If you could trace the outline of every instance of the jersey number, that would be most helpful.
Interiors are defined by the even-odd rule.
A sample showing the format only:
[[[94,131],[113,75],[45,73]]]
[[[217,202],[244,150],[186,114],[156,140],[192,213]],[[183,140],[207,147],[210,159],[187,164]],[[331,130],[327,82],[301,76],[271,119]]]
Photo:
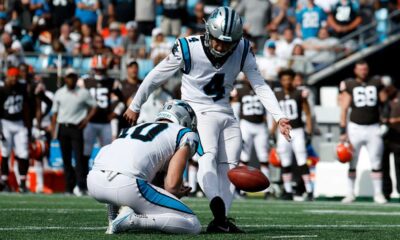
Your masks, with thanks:
[[[244,116],[262,115],[264,114],[264,110],[262,105],[257,96],[247,95],[242,98],[243,109],[242,107],[242,112]]]
[[[90,92],[93,98],[95,98],[98,106],[100,108],[107,108],[109,104],[108,93],[108,89],[106,88],[90,88]]]
[[[287,99],[289,100],[284,100],[279,102],[282,110],[283,110],[286,115],[290,120],[294,120],[298,118],[299,115],[297,109],[297,103],[296,101],[292,99]]]
[[[223,98],[225,94],[225,90],[223,85],[224,83],[224,78],[225,74],[223,73],[216,73],[212,78],[210,82],[205,85],[203,89],[205,93],[209,96],[211,96],[214,101],[217,101]]]
[[[375,86],[365,86],[367,87],[358,86],[353,89],[353,97],[354,105],[357,107],[364,107],[366,106],[371,107],[376,106],[377,102],[377,90]]]
[[[131,128],[123,129],[120,134],[118,138],[125,138],[129,135],[131,139],[136,139],[145,142],[152,141],[156,136],[164,130],[168,128],[167,124],[146,123],[133,128]]]
[[[4,103],[4,109],[10,114],[14,114],[19,113],[22,111],[23,103],[23,96],[21,95],[10,95],[12,96],[8,96],[7,100]]]

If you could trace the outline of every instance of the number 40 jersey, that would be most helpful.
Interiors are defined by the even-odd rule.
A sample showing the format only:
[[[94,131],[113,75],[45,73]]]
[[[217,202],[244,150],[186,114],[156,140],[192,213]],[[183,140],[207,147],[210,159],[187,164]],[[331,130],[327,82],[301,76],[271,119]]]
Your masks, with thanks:
[[[151,182],[158,171],[167,169],[170,160],[177,150],[185,146],[189,146],[190,150],[190,157],[192,157],[199,146],[199,138],[197,134],[190,129],[173,123],[168,123],[156,122],[154,123],[145,123],[129,128],[122,130],[118,138],[110,144],[103,147],[95,158],[93,169],[100,170],[106,170],[115,171],[131,177],[137,177]]]

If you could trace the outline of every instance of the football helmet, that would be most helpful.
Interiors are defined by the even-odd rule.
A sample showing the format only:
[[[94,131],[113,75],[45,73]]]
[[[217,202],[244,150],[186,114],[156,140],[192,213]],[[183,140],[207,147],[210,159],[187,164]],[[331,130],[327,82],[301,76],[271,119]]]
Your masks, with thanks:
[[[270,149],[269,156],[269,163],[275,167],[281,167],[281,162],[278,154],[275,147],[273,147]]]
[[[352,145],[348,142],[343,142],[345,143],[340,142],[336,147],[336,152],[338,160],[343,163],[346,163],[351,161],[353,157],[353,150]]]
[[[194,111],[190,106],[189,104],[182,100],[172,99],[174,100],[167,101],[164,105],[162,109],[157,115],[155,121],[165,119],[178,124],[182,126],[187,127],[193,130],[194,131],[196,131],[197,121],[197,119]]]
[[[205,46],[209,48],[211,53],[216,57],[223,57],[236,46],[242,37],[243,33],[243,23],[241,18],[232,8],[228,7],[218,7],[211,13],[207,20],[205,26],[206,30],[205,35]],[[219,52],[213,48],[211,42],[210,42],[212,38],[217,39],[224,42],[231,43],[231,44],[228,50],[224,52]]]

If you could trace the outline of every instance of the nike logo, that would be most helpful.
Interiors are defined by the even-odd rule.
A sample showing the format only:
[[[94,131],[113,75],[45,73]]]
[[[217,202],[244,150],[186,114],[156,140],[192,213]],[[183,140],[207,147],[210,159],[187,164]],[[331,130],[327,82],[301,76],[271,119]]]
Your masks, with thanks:
[[[220,226],[217,226],[217,228],[225,232],[229,232],[229,226],[225,228]]]

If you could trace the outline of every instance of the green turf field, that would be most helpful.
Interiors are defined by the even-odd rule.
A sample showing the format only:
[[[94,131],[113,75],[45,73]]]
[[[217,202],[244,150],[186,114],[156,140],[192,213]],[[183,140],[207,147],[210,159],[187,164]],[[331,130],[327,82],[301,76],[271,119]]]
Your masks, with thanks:
[[[380,206],[367,202],[362,202],[349,205],[343,205],[338,202],[318,201],[310,203],[305,202],[301,203],[277,201],[264,201],[259,199],[235,200],[230,216],[236,218],[236,223],[245,230],[247,234],[233,235],[222,235],[202,233],[197,239],[364,239],[400,239],[400,204],[394,203]],[[106,219],[105,206],[96,202],[88,197],[80,198],[61,195],[32,195],[0,194],[0,239],[32,239],[36,240],[49,239],[143,239],[179,239],[188,237],[147,232],[123,234],[110,236],[104,234],[106,227]],[[204,199],[185,199],[184,201],[197,213],[204,229],[211,219],[211,214],[208,209],[208,202]]]

